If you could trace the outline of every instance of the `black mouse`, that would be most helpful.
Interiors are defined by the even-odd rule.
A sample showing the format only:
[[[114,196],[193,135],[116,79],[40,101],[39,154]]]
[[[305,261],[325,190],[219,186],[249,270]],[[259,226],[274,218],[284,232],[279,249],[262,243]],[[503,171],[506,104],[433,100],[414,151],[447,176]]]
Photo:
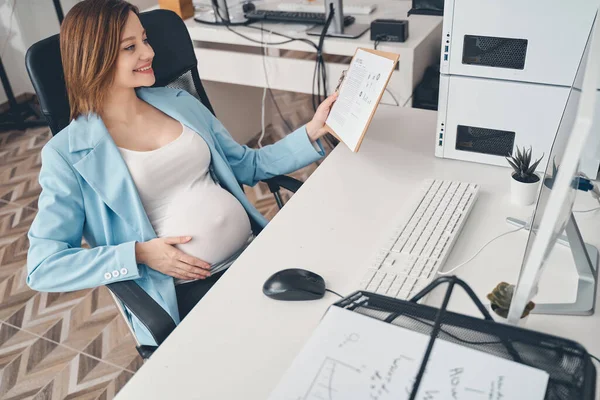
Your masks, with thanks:
[[[303,269],[287,269],[278,272],[271,276],[263,285],[263,293],[267,296],[273,299],[290,301],[309,300],[315,300],[324,297],[326,287],[324,279],[317,274]]]

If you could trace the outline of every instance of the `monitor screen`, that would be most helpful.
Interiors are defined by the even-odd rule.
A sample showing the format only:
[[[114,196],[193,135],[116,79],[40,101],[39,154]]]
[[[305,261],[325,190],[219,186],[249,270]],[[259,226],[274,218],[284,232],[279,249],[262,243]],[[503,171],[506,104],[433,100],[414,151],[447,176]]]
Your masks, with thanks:
[[[548,202],[552,193],[554,181],[559,170],[573,129],[578,112],[582,90],[583,78],[585,71],[592,37],[591,33],[575,75],[556,135],[550,152],[543,161],[547,163],[542,179],[540,192],[537,203],[532,216],[527,244],[518,284],[522,284],[523,273],[539,230],[541,221],[548,210]],[[546,247],[542,263],[537,274],[537,278],[533,285],[533,295],[535,295],[543,267],[558,238],[563,232],[570,219],[579,181],[576,174],[572,178],[571,189],[560,206],[558,221],[554,225],[550,241],[550,245]]]

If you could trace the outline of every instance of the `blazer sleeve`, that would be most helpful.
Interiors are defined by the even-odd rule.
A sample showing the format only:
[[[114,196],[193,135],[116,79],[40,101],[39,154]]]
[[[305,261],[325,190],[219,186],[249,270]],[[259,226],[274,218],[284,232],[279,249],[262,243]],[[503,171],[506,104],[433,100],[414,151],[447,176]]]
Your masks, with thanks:
[[[71,166],[56,149],[47,144],[42,151],[42,165],[39,177],[39,182],[42,188],[38,203],[38,212],[28,232],[29,246],[27,261],[28,274],[26,283],[34,290],[50,292],[72,291],[95,287],[119,281],[140,278],[135,256],[135,241],[116,245],[100,246],[90,249],[81,248],[82,233],[85,220],[84,202],[79,183]]]
[[[183,90],[179,95],[189,97],[191,101],[195,101],[199,109],[209,120],[213,136],[220,145],[229,164],[239,182],[246,185],[253,186],[259,181],[298,170],[316,161],[325,155],[323,147],[319,139],[316,147],[310,142],[305,125],[299,128],[289,135],[274,144],[265,146],[260,149],[252,149],[245,145],[238,144],[231,136],[222,123],[195,98]]]

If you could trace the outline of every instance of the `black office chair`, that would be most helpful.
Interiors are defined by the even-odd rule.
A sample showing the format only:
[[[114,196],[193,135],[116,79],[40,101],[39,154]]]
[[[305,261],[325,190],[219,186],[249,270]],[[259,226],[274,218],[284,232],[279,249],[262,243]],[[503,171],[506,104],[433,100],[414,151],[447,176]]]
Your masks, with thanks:
[[[199,77],[193,44],[183,21],[175,13],[165,10],[155,10],[140,14],[140,19],[147,32],[147,37],[155,53],[153,64],[157,87],[167,86],[185,90],[197,98],[214,114],[213,110]],[[26,66],[40,103],[42,112],[48,123],[54,136],[70,123],[70,111],[60,54],[59,35],[55,35],[31,45],[26,55]],[[150,331],[156,342],[160,345],[175,328],[175,323],[162,307],[157,303],[133,281],[126,281],[106,285],[116,298],[123,302],[127,307]],[[264,181],[274,195],[280,209],[283,205],[279,190],[282,187],[296,193],[302,183],[294,178],[283,176],[279,176]],[[148,358],[156,348],[155,346],[141,346],[138,342],[137,350],[143,358]],[[260,227],[252,226],[255,235],[260,232]]]

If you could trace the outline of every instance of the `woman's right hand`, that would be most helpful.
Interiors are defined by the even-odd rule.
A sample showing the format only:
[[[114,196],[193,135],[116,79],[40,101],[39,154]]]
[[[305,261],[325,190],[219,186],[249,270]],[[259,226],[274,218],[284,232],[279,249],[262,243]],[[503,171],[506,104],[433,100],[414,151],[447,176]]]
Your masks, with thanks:
[[[145,264],[155,270],[175,278],[188,280],[193,279],[204,279],[210,275],[210,264],[198,258],[189,255],[174,247],[173,245],[187,243],[193,238],[183,236],[181,237],[174,237],[158,238],[145,242],[135,244],[136,262]]]

